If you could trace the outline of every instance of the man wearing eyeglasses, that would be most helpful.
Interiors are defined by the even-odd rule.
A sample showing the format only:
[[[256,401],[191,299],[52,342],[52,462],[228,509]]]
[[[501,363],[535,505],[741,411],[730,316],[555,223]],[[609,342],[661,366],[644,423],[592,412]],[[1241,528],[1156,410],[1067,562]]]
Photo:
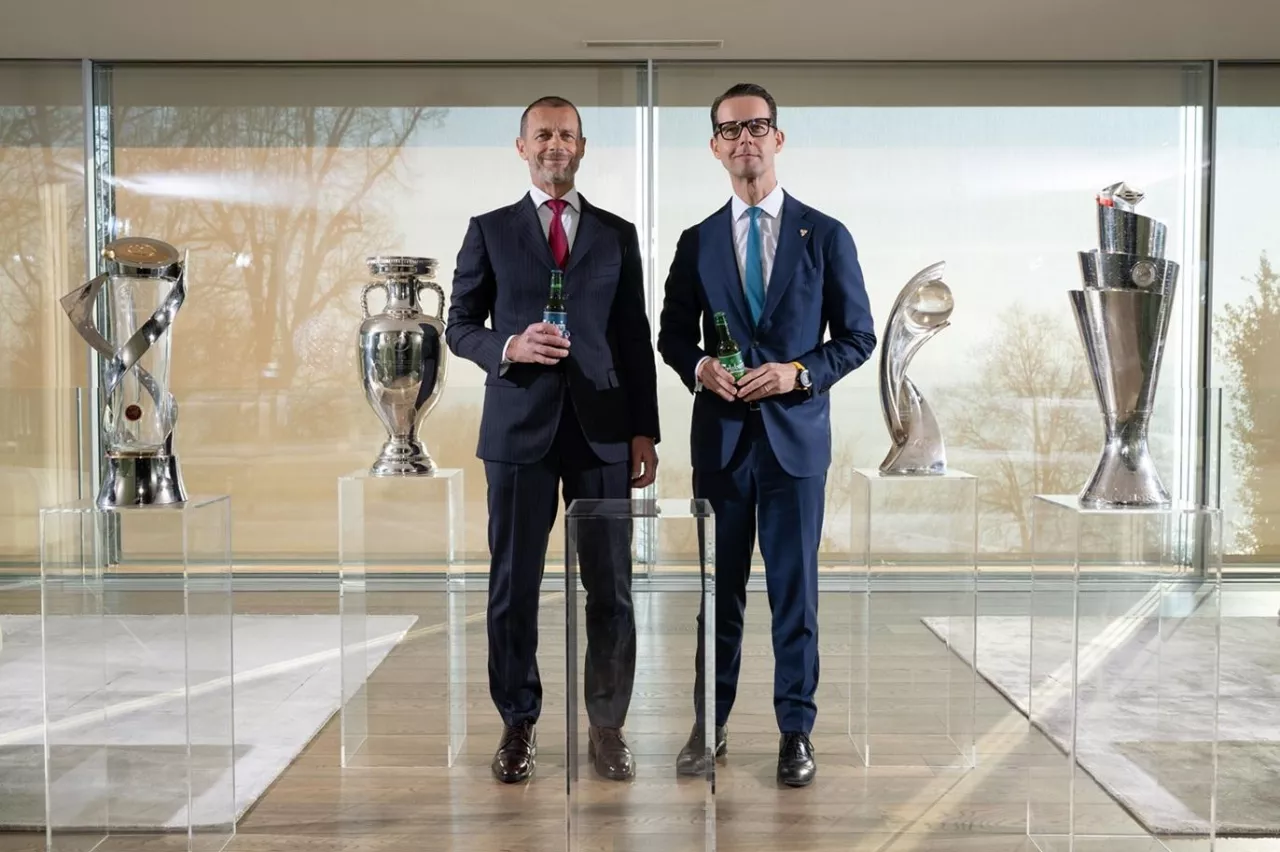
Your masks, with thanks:
[[[666,283],[658,340],[659,354],[694,394],[691,436],[694,496],[709,500],[715,515],[715,755],[727,754],[727,721],[735,700],[740,667],[747,583],[758,530],[770,606],[775,663],[774,708],[780,735],[776,780],[794,788],[811,784],[817,769],[811,735],[816,716],[815,694],[819,678],[817,602],[818,550],[824,515],[826,475],[831,462],[830,391],[834,384],[869,359],[876,344],[874,324],[854,242],[846,226],[785,193],[776,180],[774,161],[784,142],[773,97],[761,86],[738,83],[716,99],[711,108],[711,150],[729,174],[733,193],[728,203],[680,236]],[[702,716],[702,650],[699,646],[694,730],[676,762],[680,774],[697,775],[706,772]],[[748,370],[737,382],[714,355],[718,337],[713,320],[722,311]]]

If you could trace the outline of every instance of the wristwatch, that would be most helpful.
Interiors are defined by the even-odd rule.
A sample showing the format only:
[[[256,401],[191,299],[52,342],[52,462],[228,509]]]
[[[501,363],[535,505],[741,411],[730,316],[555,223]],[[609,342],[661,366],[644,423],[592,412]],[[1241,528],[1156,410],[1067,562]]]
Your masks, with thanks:
[[[812,391],[812,380],[809,370],[801,363],[797,361],[791,363],[798,370],[797,383],[799,387],[808,393]]]

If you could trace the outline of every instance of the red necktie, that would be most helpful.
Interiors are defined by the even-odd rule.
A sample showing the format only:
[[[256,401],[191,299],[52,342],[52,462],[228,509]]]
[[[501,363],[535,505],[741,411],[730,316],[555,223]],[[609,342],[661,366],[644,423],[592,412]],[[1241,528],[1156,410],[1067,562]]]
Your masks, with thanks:
[[[566,235],[561,217],[563,211],[568,203],[562,199],[550,199],[546,203],[553,213],[548,235],[551,252],[559,269],[564,270],[569,254],[568,240]]]

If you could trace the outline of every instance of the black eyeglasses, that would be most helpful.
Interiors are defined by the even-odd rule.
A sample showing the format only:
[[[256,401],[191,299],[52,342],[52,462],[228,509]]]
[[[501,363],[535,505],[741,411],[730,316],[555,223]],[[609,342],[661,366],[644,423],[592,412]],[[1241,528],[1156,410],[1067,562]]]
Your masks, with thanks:
[[[741,134],[745,127],[752,137],[764,137],[774,126],[772,119],[765,118],[755,118],[747,120],[723,122],[716,126],[715,133],[728,141],[736,140]]]

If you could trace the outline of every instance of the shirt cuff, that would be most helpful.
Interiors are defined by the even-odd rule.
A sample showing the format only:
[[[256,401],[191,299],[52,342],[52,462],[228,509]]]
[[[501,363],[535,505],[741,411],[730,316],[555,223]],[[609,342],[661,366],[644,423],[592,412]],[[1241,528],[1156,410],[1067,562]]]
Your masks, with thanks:
[[[513,362],[508,359],[507,352],[512,342],[519,335],[512,335],[507,340],[503,347],[502,356],[498,371],[499,376],[504,375],[507,369]]]
[[[701,368],[706,361],[709,360],[711,356],[706,356],[704,355],[697,363],[695,367],[694,384],[694,392],[700,391],[703,387],[703,386],[698,377],[700,374]]]

